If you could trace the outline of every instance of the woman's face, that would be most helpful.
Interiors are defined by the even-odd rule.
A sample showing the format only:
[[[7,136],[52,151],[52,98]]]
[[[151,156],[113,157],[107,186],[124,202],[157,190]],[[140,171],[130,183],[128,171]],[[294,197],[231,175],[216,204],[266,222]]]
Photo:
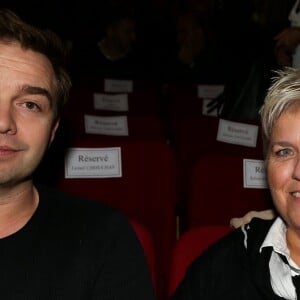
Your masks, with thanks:
[[[275,123],[272,132],[270,140],[270,145],[267,153],[266,166],[268,181],[274,203],[279,213],[286,222],[289,230],[296,231],[300,230],[300,106],[290,108],[289,110],[283,113]]]

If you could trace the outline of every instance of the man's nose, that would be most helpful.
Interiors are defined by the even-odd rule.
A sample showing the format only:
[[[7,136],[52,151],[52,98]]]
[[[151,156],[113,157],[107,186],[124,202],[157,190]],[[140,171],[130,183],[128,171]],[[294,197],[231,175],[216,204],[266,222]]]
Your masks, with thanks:
[[[0,134],[15,134],[16,132],[16,124],[12,109],[11,110],[11,107],[2,106],[0,103]]]

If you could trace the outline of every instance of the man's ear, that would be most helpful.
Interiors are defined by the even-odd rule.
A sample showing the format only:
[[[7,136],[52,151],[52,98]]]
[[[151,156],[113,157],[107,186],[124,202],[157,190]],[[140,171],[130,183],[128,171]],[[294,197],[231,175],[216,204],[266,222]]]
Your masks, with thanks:
[[[54,123],[51,130],[51,134],[49,142],[49,147],[54,139],[55,135],[55,134],[59,125],[60,121],[60,119],[57,119]]]

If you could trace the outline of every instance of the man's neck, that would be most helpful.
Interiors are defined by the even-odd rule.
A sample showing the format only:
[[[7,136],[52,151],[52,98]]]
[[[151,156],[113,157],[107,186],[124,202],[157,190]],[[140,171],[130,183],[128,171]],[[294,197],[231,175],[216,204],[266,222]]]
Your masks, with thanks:
[[[34,213],[38,205],[39,201],[38,193],[34,186],[33,186],[32,182],[27,182],[19,185],[13,188],[1,187],[0,185],[0,238],[3,238],[15,233],[23,227],[30,219]]]

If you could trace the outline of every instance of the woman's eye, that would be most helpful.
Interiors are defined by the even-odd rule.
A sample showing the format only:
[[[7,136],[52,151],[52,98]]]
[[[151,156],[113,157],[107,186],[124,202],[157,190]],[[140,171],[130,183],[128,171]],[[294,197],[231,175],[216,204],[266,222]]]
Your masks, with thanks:
[[[282,156],[282,157],[291,155],[293,153],[291,149],[287,148],[286,148],[276,151],[276,155],[278,156]]]

